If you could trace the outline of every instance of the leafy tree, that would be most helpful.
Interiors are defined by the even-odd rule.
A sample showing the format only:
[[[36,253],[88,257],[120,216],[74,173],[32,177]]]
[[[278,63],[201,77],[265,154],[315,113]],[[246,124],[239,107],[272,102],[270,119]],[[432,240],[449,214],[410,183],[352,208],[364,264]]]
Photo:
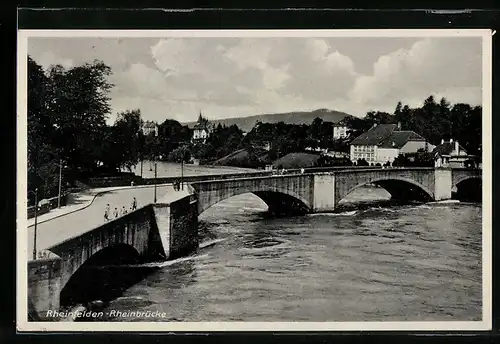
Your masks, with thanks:
[[[100,157],[96,148],[102,144],[106,118],[110,112],[110,99],[108,95],[110,90],[113,85],[106,80],[111,73],[111,69],[102,62],[97,60],[92,63],[87,63],[81,66],[77,66],[66,70],[61,66],[54,66],[48,72],[50,80],[49,110],[53,119],[54,129],[52,145],[60,152],[61,157],[73,168],[83,170],[92,170],[96,168]]]
[[[37,187],[39,199],[55,194],[58,185],[57,174],[55,165],[57,161],[57,152],[51,148],[51,141],[54,129],[53,122],[49,109],[50,101],[48,94],[50,87],[50,80],[45,74],[43,68],[39,65],[30,57],[28,57],[28,102],[27,125],[28,135],[27,139],[28,167],[28,190],[32,191]],[[30,203],[34,201],[34,197],[33,193],[28,193],[28,199]]]
[[[407,155],[403,154],[399,154],[394,160],[391,165],[395,167],[412,166],[412,162],[410,160]]]
[[[167,157],[169,154],[180,146],[189,144],[192,136],[191,131],[187,126],[181,125],[177,120],[167,119],[159,125],[158,135],[158,139],[156,141],[150,140],[151,144],[156,143],[158,144],[158,154]]]
[[[358,159],[357,162],[357,166],[369,166],[369,163],[364,159]]]
[[[182,162],[186,163],[190,161],[192,155],[191,154],[190,147],[187,145],[182,145],[177,148],[170,153],[167,158],[169,162],[173,162],[180,163]]]
[[[138,163],[141,155],[142,130],[141,130],[143,122],[141,118],[141,113],[139,109],[134,110],[129,110],[119,113],[115,122],[113,130],[108,132],[116,136],[114,137],[106,137],[107,140],[112,140],[114,144],[112,149],[114,157],[112,157],[114,164],[117,164],[117,168],[125,167],[129,169]],[[102,157],[103,161],[107,160],[110,152],[108,149],[107,154]]]
[[[392,114],[385,112],[375,111],[371,111],[366,114],[364,121],[365,120],[369,125],[369,127],[373,126],[373,124],[386,124],[397,123],[395,122],[395,118]]]

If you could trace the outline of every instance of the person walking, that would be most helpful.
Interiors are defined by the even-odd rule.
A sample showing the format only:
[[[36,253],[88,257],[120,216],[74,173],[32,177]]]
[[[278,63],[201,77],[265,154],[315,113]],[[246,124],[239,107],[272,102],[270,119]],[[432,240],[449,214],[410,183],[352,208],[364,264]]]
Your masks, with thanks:
[[[114,217],[117,218],[118,218],[119,214],[117,207],[115,207],[114,210]]]
[[[131,205],[131,210],[136,210],[137,208],[137,202],[136,197],[133,197],[132,206]]]
[[[125,206],[122,206],[121,212],[121,216],[123,216],[127,214],[127,210],[126,210]]]
[[[109,221],[110,209],[109,204],[107,204],[105,210],[104,214],[104,218],[106,222]]]

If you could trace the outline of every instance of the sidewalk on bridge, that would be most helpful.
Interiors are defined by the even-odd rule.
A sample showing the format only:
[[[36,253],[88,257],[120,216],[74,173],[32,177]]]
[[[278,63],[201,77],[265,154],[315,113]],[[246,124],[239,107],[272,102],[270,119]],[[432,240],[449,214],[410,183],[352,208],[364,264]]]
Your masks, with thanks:
[[[139,186],[127,186],[113,187],[89,189],[78,193],[69,194],[67,204],[58,208],[50,210],[48,213],[42,214],[37,217],[37,223],[42,223],[53,219],[62,216],[84,209],[91,205],[95,198],[99,195],[108,192],[120,190],[144,188],[153,188],[155,185],[143,185]],[[33,226],[35,222],[35,218],[28,218],[28,227]],[[159,184],[156,186],[167,186],[171,184]],[[176,197],[172,197],[171,201],[180,195],[177,193]],[[166,198],[161,201],[167,201],[171,198]]]

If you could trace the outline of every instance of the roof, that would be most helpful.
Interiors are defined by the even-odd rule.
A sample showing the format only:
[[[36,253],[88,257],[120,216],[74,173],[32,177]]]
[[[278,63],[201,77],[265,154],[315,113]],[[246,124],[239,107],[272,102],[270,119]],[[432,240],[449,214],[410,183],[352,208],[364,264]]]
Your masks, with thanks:
[[[427,141],[422,136],[412,131],[395,131],[390,135],[382,142],[379,145],[380,148],[400,148],[404,146],[408,141]]]
[[[148,128],[152,128],[156,127],[156,123],[152,121],[146,121],[145,123],[144,121],[143,127]]]
[[[433,154],[446,155],[451,155],[455,148],[455,142],[445,142],[441,144],[436,146],[432,152]],[[463,147],[459,144],[459,150],[465,152],[467,155],[467,153]]]
[[[204,124],[196,123],[193,127],[194,130],[207,130],[208,132],[208,126]]]
[[[397,128],[397,124],[380,124],[371,128],[367,131],[355,138],[351,143],[351,145],[378,145],[388,137],[392,134],[393,131]]]

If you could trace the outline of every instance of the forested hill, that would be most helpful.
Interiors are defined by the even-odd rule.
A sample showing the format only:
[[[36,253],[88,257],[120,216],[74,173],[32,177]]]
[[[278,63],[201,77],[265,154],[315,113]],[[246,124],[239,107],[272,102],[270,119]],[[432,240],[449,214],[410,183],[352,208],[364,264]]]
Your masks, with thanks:
[[[257,121],[260,121],[264,123],[277,123],[282,121],[289,124],[309,124],[317,117],[321,118],[323,121],[337,123],[345,117],[350,115],[336,110],[320,109],[312,111],[307,111],[272,114],[265,114],[239,118],[232,118],[221,120],[211,120],[210,122],[216,125],[219,124],[229,126],[235,124],[243,131],[248,132],[253,128]],[[194,122],[186,123],[190,128],[196,123]]]

